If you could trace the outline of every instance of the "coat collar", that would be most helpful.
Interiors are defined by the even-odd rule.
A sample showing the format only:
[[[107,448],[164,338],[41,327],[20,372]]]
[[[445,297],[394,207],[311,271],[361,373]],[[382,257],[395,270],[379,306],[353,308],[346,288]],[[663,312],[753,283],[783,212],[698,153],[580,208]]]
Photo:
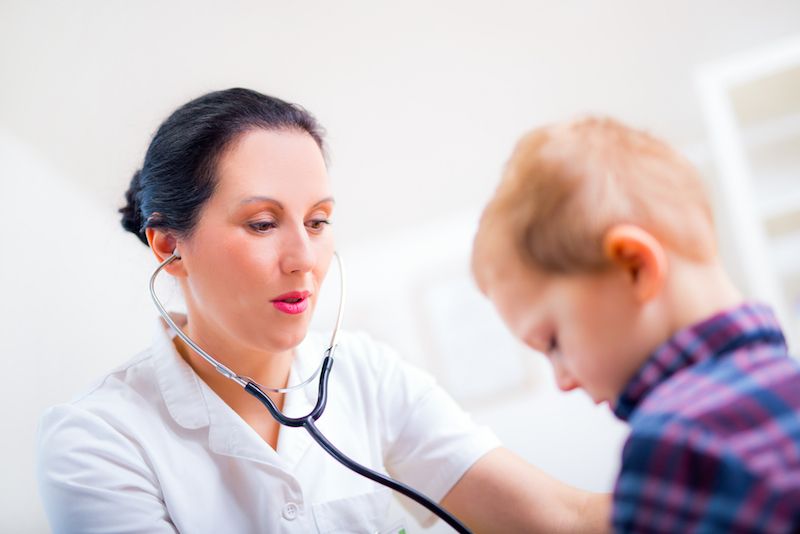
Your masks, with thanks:
[[[152,348],[154,355],[154,369],[158,385],[167,408],[172,418],[181,426],[188,429],[197,429],[210,425],[209,410],[202,391],[204,384],[189,365],[182,359],[172,341],[174,334],[164,321],[159,318],[159,322],[154,338]],[[186,317],[178,314],[173,314],[173,318],[180,328],[186,324]]]
[[[182,358],[173,344],[174,334],[164,321],[160,320],[152,347],[155,354],[154,367],[157,382],[168,411],[177,424],[187,429],[197,429],[208,427],[209,448],[215,453],[245,458],[264,463],[278,463],[287,468],[297,465],[313,441],[302,428],[281,428],[276,451],[267,445],[256,432],[229,407],[194,371]],[[313,374],[319,365],[326,346],[324,341],[318,336],[311,334],[306,337],[295,350],[295,357],[290,371],[289,384],[295,384]],[[305,387],[286,394],[283,410],[290,417],[305,415],[315,406],[318,381],[313,381]],[[173,319],[181,329],[186,323],[186,316],[173,314]]]

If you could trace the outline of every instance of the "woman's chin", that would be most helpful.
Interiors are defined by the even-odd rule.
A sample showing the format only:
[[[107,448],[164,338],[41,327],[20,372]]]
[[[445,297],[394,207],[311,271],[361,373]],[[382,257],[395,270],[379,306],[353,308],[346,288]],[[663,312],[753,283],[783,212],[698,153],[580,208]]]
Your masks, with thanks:
[[[256,344],[258,347],[271,352],[282,352],[291,351],[301,343],[307,334],[308,329],[307,325],[299,326],[289,330],[277,332],[271,332],[266,336],[260,335]]]

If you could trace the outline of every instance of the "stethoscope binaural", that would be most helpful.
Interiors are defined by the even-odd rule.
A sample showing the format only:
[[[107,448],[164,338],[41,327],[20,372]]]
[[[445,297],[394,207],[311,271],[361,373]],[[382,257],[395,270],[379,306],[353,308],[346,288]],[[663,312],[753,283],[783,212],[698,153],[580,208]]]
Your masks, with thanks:
[[[340,298],[336,321],[329,345],[326,350],[321,364],[311,376],[297,384],[282,388],[271,388],[262,386],[251,379],[237,374],[211,356],[195,343],[173,320],[160,301],[155,290],[155,281],[158,275],[167,265],[181,258],[177,248],[171,256],[164,260],[155,270],[151,276],[149,286],[151,296],[161,316],[181,339],[225,377],[237,383],[246,391],[264,404],[272,416],[279,424],[290,427],[303,427],[323,449],[350,470],[400,493],[420,504],[449,524],[457,532],[467,534],[471,532],[460,521],[423,494],[402,483],[353,461],[328,441],[315,425],[315,421],[321,417],[326,406],[328,380],[331,370],[344,308],[345,294],[345,276],[341,257],[335,252],[340,275]],[[302,388],[308,385],[318,374],[320,375],[316,405],[307,415],[300,417],[288,417],[281,412],[265,391],[283,393]]]

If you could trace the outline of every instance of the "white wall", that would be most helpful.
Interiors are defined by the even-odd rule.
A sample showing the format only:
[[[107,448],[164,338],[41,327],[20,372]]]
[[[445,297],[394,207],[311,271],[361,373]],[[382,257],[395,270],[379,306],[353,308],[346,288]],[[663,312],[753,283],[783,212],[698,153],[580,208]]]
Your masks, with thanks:
[[[3,204],[0,210],[0,239],[4,243],[3,260],[0,264],[0,277],[3,281],[3,297],[0,301],[0,353],[3,359],[0,400],[2,415],[0,419],[0,456],[2,460],[3,483],[0,487],[0,532],[43,532],[45,526],[33,479],[33,447],[37,417],[46,406],[68,399],[115,363],[130,357],[134,346],[144,346],[149,337],[152,315],[146,296],[146,253],[126,246],[121,229],[117,230],[113,214],[104,209],[47,163],[47,158],[0,130],[0,195]]]
[[[31,532],[46,530],[32,480],[32,446],[37,416],[45,406],[76,394],[95,377],[147,344],[154,315],[145,287],[151,261],[145,248],[117,227],[115,210],[157,124],[179,104],[208,90],[242,85],[296,101],[314,111],[328,129],[338,208],[336,231],[353,273],[348,327],[366,329],[400,347],[409,358],[437,373],[444,384],[454,388],[452,354],[458,354],[458,336],[440,336],[448,312],[431,301],[420,314],[397,287],[426,288],[436,295],[464,295],[478,313],[488,313],[470,292],[462,261],[471,228],[518,134],[542,122],[592,110],[616,115],[702,154],[705,137],[691,78],[696,65],[800,30],[800,3],[790,0],[636,2],[457,1],[384,3],[367,1],[135,2],[88,0],[71,2],[6,0],[0,3],[0,236],[3,245],[0,344],[4,372],[0,377],[0,471],[0,531]],[[517,358],[519,350],[496,323],[492,328],[508,369],[524,368],[531,383],[520,384],[502,374],[491,378],[514,391],[491,402],[479,389],[457,392],[480,420],[492,425],[510,446],[545,469],[582,487],[601,489],[610,485],[624,428],[581,396],[554,393],[549,375],[532,359]],[[397,286],[388,291],[378,264],[396,273]],[[464,356],[477,365],[495,362],[475,351]]]

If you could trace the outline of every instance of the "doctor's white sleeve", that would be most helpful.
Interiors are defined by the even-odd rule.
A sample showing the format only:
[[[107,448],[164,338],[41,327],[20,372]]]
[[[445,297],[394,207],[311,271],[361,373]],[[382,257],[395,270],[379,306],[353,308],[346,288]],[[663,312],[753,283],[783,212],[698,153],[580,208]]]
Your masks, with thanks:
[[[391,475],[415,488],[439,503],[471,466],[485,454],[502,444],[488,427],[478,425],[434,380],[429,374],[402,361],[390,350],[385,348],[380,390],[384,413],[385,465]],[[408,510],[424,525],[432,523],[436,517],[422,507],[414,506]]]
[[[54,407],[45,412],[40,422],[37,447],[37,479],[40,493],[53,533],[131,533],[135,532],[176,533],[160,494],[157,481],[147,467],[147,461],[134,443],[96,415],[72,405],[65,404]]]

